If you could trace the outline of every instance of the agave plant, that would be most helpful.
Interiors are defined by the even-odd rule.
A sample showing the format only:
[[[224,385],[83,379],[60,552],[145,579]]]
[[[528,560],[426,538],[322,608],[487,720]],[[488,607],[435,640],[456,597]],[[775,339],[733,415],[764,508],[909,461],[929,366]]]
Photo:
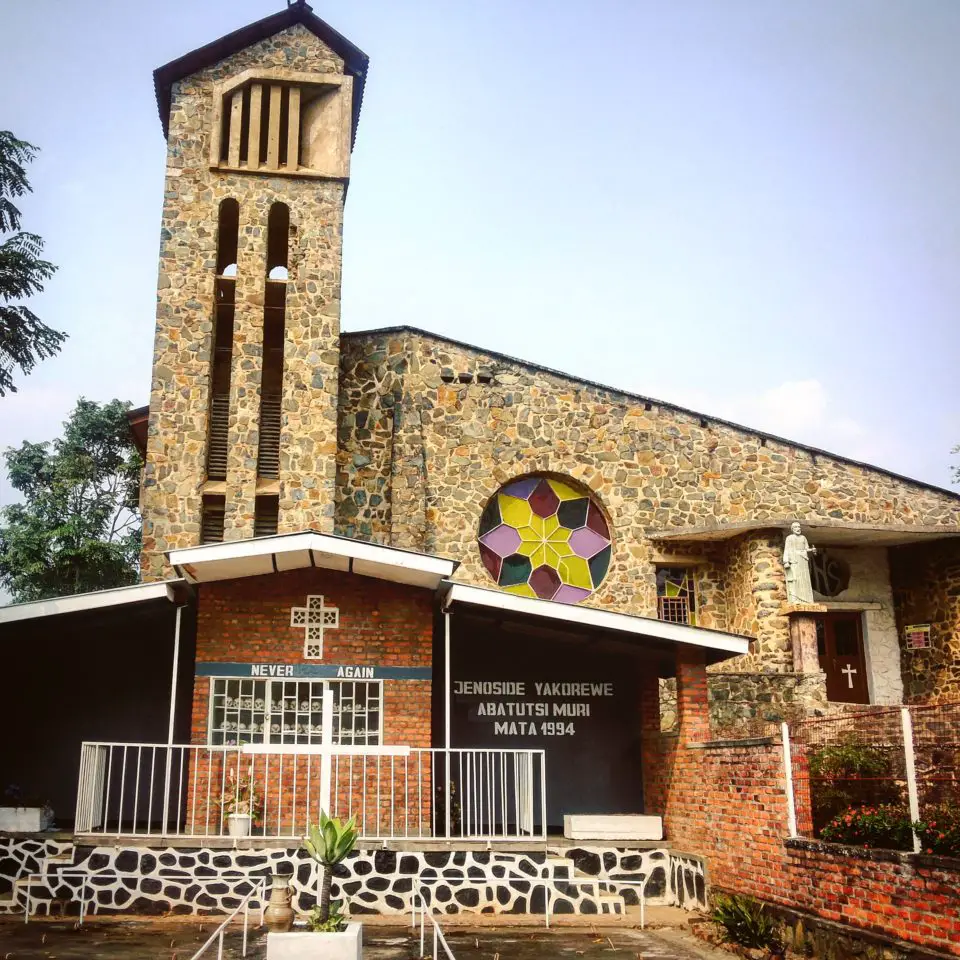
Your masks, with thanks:
[[[323,867],[323,875],[318,918],[314,928],[327,929],[330,919],[330,899],[333,867],[346,858],[353,849],[359,836],[355,823],[355,817],[343,824],[338,818],[330,818],[321,810],[319,825],[310,826],[308,836],[304,838],[304,845],[309,855]],[[342,922],[338,912],[335,929],[340,929]]]

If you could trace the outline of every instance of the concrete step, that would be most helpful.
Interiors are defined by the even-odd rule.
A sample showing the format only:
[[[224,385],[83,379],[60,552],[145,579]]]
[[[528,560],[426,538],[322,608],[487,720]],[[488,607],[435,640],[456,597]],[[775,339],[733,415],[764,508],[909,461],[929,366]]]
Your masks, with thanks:
[[[545,866],[550,870],[548,875],[556,879],[568,879],[573,878],[576,874],[575,866],[572,860],[558,856],[548,856]]]
[[[626,906],[622,897],[612,894],[604,894],[599,897],[598,902],[601,914],[614,915],[624,915],[626,912]]]
[[[71,847],[69,850],[51,857],[43,858],[41,862],[41,874],[45,876],[52,868],[54,871],[74,865],[74,860],[75,848]]]
[[[564,837],[574,840],[599,840],[623,842],[638,841],[658,841],[663,839],[662,817],[634,814],[606,815],[572,814],[564,816]]]

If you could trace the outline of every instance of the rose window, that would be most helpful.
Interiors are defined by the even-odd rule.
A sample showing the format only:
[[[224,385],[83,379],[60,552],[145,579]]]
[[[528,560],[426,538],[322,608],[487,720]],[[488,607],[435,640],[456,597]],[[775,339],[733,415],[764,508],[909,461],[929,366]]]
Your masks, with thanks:
[[[587,597],[601,584],[609,566],[612,549],[608,525],[597,504],[588,496],[559,479],[541,477],[526,477],[507,484],[489,501],[482,514],[478,535],[481,558],[491,577],[504,590],[524,596],[575,604]]]

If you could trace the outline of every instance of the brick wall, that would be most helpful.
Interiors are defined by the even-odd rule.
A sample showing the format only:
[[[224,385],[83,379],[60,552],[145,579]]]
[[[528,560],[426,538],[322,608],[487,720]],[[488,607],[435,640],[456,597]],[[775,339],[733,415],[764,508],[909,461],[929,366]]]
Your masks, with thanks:
[[[313,569],[202,585],[198,602],[196,658],[198,662],[311,663],[413,667],[430,667],[432,659],[433,594],[429,591],[334,571]],[[384,743],[430,747],[431,682],[427,680],[385,680],[384,685]],[[304,629],[290,626],[290,607],[305,605],[307,595],[323,594],[326,605],[339,607],[339,628],[325,632],[323,661],[303,659]],[[206,742],[210,680],[197,678],[194,697],[193,742]]]
[[[781,744],[764,740],[692,745],[675,736],[661,736],[658,762],[652,758],[646,784],[648,811],[664,813],[666,835],[675,848],[704,855],[713,887],[742,893],[856,928],[960,956],[960,874],[952,860],[882,851],[861,850],[802,840],[785,842],[787,818]]]
[[[272,664],[325,664],[388,667],[429,667],[432,663],[433,596],[430,591],[334,571],[314,569],[202,585],[198,602],[196,661]],[[267,800],[268,831],[286,832],[303,819],[306,794],[319,788],[319,758],[284,758],[282,780],[279,756],[258,757],[254,776]],[[430,747],[432,681],[384,679],[383,684],[383,744]],[[407,789],[395,782],[392,789],[385,778],[389,762],[370,758],[343,763],[333,801],[339,800],[339,811],[359,810],[367,793],[365,811],[369,828],[379,816],[381,825],[389,818],[390,794]],[[230,768],[238,767],[239,754],[201,754],[187,781],[191,784],[187,805],[193,828],[198,833],[220,833],[221,825],[215,806]],[[305,606],[307,595],[323,595],[325,605],[339,608],[339,628],[325,631],[322,661],[304,659],[304,629],[291,626],[291,606]],[[207,743],[211,679],[199,676],[195,681],[192,720],[192,743]],[[429,762],[424,757],[417,801],[404,798],[404,816],[429,820],[432,793]]]

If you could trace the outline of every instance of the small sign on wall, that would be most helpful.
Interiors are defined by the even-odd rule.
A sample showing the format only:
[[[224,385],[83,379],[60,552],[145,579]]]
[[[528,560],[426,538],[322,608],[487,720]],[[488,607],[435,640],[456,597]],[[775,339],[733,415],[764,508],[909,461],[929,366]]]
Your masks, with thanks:
[[[927,649],[931,647],[931,623],[905,626],[904,631],[905,645],[907,649],[914,650]]]

